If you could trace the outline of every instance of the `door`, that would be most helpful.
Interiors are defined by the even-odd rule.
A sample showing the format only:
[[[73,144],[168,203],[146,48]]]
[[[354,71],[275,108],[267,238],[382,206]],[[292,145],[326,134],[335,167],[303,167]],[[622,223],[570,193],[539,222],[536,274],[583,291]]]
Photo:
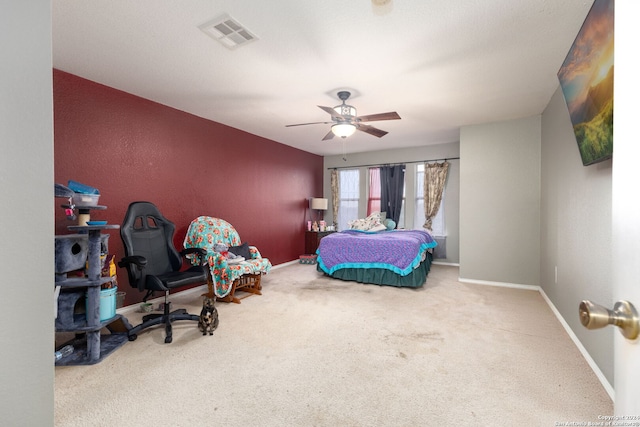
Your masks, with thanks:
[[[613,295],[614,301],[628,300],[640,310],[640,110],[638,106],[640,102],[640,68],[637,64],[638,40],[640,40],[640,26],[638,22],[640,15],[640,2],[636,0],[618,0],[615,5],[614,127],[614,153],[612,183],[612,203]],[[615,414],[619,416],[640,417],[640,340],[628,341],[620,334],[616,332],[614,342],[614,362]],[[640,422],[638,417],[630,422]]]

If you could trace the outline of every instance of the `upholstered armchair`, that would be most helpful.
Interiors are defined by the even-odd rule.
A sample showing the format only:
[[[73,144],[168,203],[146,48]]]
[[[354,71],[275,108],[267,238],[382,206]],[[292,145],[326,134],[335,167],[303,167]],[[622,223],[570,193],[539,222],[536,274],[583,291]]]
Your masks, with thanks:
[[[236,291],[240,290],[252,294],[261,295],[261,276],[268,273],[271,268],[271,263],[267,258],[263,258],[257,248],[242,242],[236,229],[229,223],[222,219],[206,216],[201,216],[192,221],[187,231],[184,243],[184,248],[204,248],[207,252],[206,256],[211,272],[214,284],[209,286],[209,296],[215,295],[219,301],[239,303],[241,298],[236,297]],[[220,251],[221,244],[229,251]],[[241,256],[245,260],[240,260]]]

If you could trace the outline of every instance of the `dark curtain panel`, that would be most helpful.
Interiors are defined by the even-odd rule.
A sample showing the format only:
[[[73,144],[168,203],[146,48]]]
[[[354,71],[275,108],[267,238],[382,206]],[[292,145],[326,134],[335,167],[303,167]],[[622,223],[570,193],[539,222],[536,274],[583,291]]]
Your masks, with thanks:
[[[400,216],[402,205],[404,186],[404,177],[405,165],[395,165],[393,166],[384,166],[380,167],[381,197],[381,211],[386,212],[386,216],[398,224]]]

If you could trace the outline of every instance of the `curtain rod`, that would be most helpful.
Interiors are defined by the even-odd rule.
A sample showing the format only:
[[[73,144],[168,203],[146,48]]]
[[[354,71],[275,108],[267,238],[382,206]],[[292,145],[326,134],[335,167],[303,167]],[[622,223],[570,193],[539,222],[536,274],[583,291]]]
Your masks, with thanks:
[[[452,160],[460,159],[460,157],[446,157],[446,158],[415,161],[408,162],[388,163],[376,164],[358,165],[339,167],[330,167],[326,170],[337,169],[335,170],[342,169],[350,169],[364,167],[382,166],[387,165],[391,166],[395,165],[410,164],[417,163],[434,162]]]

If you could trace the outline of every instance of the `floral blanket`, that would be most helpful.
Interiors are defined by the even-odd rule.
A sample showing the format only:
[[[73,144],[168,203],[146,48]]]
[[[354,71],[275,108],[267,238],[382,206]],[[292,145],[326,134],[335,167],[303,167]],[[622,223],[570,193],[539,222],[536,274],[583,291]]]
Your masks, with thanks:
[[[424,258],[425,251],[438,245],[429,233],[419,230],[398,230],[374,232],[366,232],[355,230],[346,230],[323,237],[317,250],[319,267],[327,274],[331,274],[337,270],[345,268],[380,268],[390,270],[402,276],[409,274],[417,267]]]
[[[241,276],[247,274],[255,274],[268,273],[272,266],[268,258],[263,258],[255,246],[248,246],[250,257],[239,263],[229,263],[227,258],[213,249],[216,244],[222,244],[230,248],[241,247],[241,240],[235,228],[225,220],[206,216],[201,216],[192,221],[187,231],[184,243],[185,248],[199,247],[207,250],[206,256],[214,282],[214,291],[217,297],[224,298],[231,290],[233,282]]]

